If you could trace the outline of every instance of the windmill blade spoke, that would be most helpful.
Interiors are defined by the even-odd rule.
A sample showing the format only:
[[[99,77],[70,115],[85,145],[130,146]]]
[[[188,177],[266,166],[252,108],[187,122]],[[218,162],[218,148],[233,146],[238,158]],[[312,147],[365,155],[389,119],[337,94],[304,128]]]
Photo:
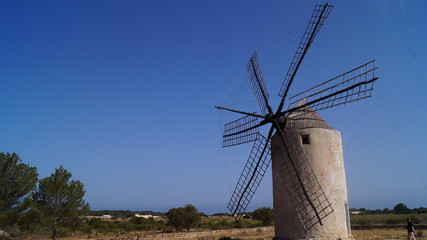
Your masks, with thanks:
[[[314,10],[301,41],[298,47],[287,73],[281,88],[279,94],[282,98],[282,102],[280,105],[278,113],[280,112],[290,87],[298,69],[303,59],[315,37],[320,30],[329,14],[333,6],[327,4],[323,5],[316,5]]]
[[[254,141],[257,139],[259,131],[258,127],[259,125],[259,121],[257,117],[251,116],[245,116],[229,123],[224,125],[223,145],[222,146],[223,148],[242,144]]]
[[[291,130],[281,131],[282,135],[283,134],[285,141],[281,154],[277,154],[283,158],[278,161],[278,169],[282,169],[280,171],[273,173],[278,175],[281,180],[286,191],[289,195],[293,205],[303,226],[306,231],[308,230],[317,224],[322,224],[322,220],[334,211],[329,201],[308,161],[303,149],[300,136],[295,132]]]
[[[233,215],[236,219],[240,219],[241,215],[246,209],[259,185],[271,161],[270,148],[270,138],[273,131],[273,127],[270,131],[268,139],[264,137],[260,134],[258,134],[258,137],[254,143],[253,147],[250,154],[245,166],[240,176],[237,184],[232,195],[228,205],[228,208]]]
[[[316,111],[360,100],[371,97],[374,83],[378,78],[374,75],[377,68],[375,65],[375,61],[371,61],[367,63],[334,78],[307,90],[296,95],[290,98],[292,102],[290,103],[288,112],[290,112],[307,107],[307,106]],[[306,103],[299,104],[302,100]]]
[[[263,114],[272,113],[272,110],[268,103],[269,96],[266,83],[263,77],[259,62],[258,57],[257,51],[255,50],[248,63],[246,67],[246,69],[252,89],[253,92],[256,98],[259,105],[260,109]]]

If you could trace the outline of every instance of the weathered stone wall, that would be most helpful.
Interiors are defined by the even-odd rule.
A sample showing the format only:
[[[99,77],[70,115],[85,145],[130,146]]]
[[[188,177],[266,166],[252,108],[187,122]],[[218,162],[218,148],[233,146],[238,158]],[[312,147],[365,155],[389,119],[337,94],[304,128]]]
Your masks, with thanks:
[[[130,240],[163,239],[183,239],[194,238],[202,240],[207,240],[216,239],[218,238],[211,238],[211,236],[216,236],[221,235],[226,236],[243,233],[254,232],[270,232],[274,230],[274,227],[260,227],[256,228],[235,229],[221,230],[212,230],[189,232],[183,232],[161,233],[145,233],[135,234],[131,236],[123,237],[97,238],[97,237],[89,239],[80,239],[83,240]]]
[[[323,225],[318,224],[308,231],[304,230],[288,193],[284,189],[281,180],[277,173],[285,170],[279,168],[284,165],[278,161],[289,161],[286,156],[282,156],[281,141],[276,135],[272,140],[272,159],[275,223],[275,231],[277,239],[351,239],[347,205],[347,191],[340,133],[336,130],[321,128],[308,128],[306,129],[288,129],[289,134],[298,136],[307,135],[311,138],[309,144],[302,144],[307,160],[310,164],[322,188],[330,202],[334,211],[323,220]]]

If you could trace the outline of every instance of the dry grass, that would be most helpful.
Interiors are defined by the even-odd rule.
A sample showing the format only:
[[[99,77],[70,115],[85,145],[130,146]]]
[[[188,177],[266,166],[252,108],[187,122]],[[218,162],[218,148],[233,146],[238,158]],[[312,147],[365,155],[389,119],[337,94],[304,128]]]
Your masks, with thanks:
[[[355,239],[358,240],[362,240],[387,239],[395,239],[406,238],[407,235],[404,229],[400,230],[401,229],[371,229],[369,230],[352,230],[352,234]]]
[[[234,239],[244,239],[265,240],[272,240],[274,237],[274,231],[244,231],[240,233],[230,234],[215,234],[208,236],[210,237],[198,238],[190,238],[186,240],[216,240],[220,239],[224,237]]]
[[[152,236],[148,238],[159,239],[168,239],[191,240],[217,240],[222,238],[231,239],[243,239],[266,240],[270,240],[274,238],[274,227],[267,229],[256,228],[254,232],[254,228],[242,229],[234,230],[222,230],[212,231],[212,230],[184,232],[161,233],[147,232],[143,231],[139,232],[135,232],[127,234],[115,235],[107,235],[85,236],[64,238],[60,238],[60,240],[71,240],[94,239],[98,240],[107,239],[135,239],[131,237],[139,236],[143,238],[150,236]],[[37,238],[38,240],[43,238]]]
[[[228,232],[217,233],[217,231],[200,231],[201,235],[196,237],[191,236],[185,237],[185,233],[178,238],[181,240],[216,240],[220,239],[224,237],[230,239],[239,239],[270,240],[274,238],[274,229],[272,228],[264,232],[260,230],[252,231],[249,229],[234,233]],[[355,240],[372,240],[395,239],[407,239],[406,229],[371,229],[367,230],[352,230],[352,234]],[[135,236],[137,234],[143,236],[147,234],[147,232],[141,232],[137,233],[111,236],[94,236],[91,238],[102,239],[107,239],[117,237],[125,238],[131,235]],[[78,238],[61,238],[61,240],[82,239],[82,237]],[[172,233],[169,239],[178,239]],[[418,236],[416,240],[423,239],[427,239],[426,237],[422,237]],[[165,234],[161,237],[164,238]],[[188,234],[191,235],[191,232]]]
[[[352,230],[352,234],[355,240],[365,240],[396,239],[407,239],[407,234],[406,229],[371,229],[369,230]],[[426,239],[423,235],[421,230],[418,233],[417,239]]]
[[[406,229],[372,229],[368,230],[352,230],[352,233],[355,240],[373,240],[396,239],[407,239]],[[270,240],[274,238],[274,231],[264,231],[262,232],[257,231],[253,232],[245,232],[233,234],[213,234],[208,237],[196,238],[186,238],[186,240],[217,240],[222,237],[226,237],[234,239],[243,239]],[[417,239],[427,239],[427,238],[423,237],[417,237]]]

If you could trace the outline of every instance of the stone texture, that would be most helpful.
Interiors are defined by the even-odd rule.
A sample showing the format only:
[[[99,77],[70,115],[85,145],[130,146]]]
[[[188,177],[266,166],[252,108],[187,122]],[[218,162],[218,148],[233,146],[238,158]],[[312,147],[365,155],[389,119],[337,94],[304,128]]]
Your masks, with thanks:
[[[219,235],[223,235],[225,236],[233,234],[242,234],[250,232],[270,232],[273,230],[272,227],[259,227],[255,228],[234,229],[220,230],[209,230],[203,231],[181,232],[164,233],[152,232],[147,232],[135,233],[129,236],[113,237],[100,237],[80,239],[78,240],[94,240],[92,239],[99,240],[140,240],[163,239],[187,239],[191,238],[204,239],[212,240],[211,236]]]
[[[341,137],[339,132],[333,129],[313,111],[309,111],[309,115],[305,115],[298,114],[296,118],[291,118],[288,122],[286,130],[292,134],[303,135],[309,135],[310,140],[310,144],[301,144],[308,160],[316,176],[331,204],[334,212],[323,219],[323,225],[318,224],[306,232],[300,222],[296,211],[277,174],[279,165],[277,161],[284,158],[276,156],[281,152],[281,139],[277,136],[273,136],[272,143],[272,154],[273,186],[275,221],[275,230],[277,239],[352,239],[351,234],[348,211],[348,202],[345,173],[342,149]]]

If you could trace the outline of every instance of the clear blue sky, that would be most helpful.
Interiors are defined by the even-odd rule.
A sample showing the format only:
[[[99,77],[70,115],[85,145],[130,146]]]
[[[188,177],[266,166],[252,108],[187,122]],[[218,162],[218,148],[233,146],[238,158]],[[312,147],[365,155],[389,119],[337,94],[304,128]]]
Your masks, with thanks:
[[[222,123],[237,117],[218,112],[213,106],[223,103],[233,103],[241,89],[244,97],[253,100],[245,76],[240,74],[254,49],[260,49],[260,57],[271,95],[276,95],[312,10],[317,1],[101,1],[0,1],[0,152],[18,152],[24,162],[37,167],[41,177],[49,176],[60,164],[73,173],[74,178],[82,181],[87,191],[85,197],[93,209],[121,209],[162,211],[192,203],[205,213],[225,212],[227,202],[247,155],[221,149]],[[427,2],[420,0],[410,1],[396,0],[360,1],[330,1],[334,8],[311,48],[298,74],[290,93],[295,93],[373,59],[377,60],[379,80],[372,98],[368,101],[320,112],[332,127],[342,131],[350,206],[356,208],[391,208],[400,201],[411,207],[427,206],[426,163],[427,77]],[[271,176],[267,174],[248,210],[272,205]]]

